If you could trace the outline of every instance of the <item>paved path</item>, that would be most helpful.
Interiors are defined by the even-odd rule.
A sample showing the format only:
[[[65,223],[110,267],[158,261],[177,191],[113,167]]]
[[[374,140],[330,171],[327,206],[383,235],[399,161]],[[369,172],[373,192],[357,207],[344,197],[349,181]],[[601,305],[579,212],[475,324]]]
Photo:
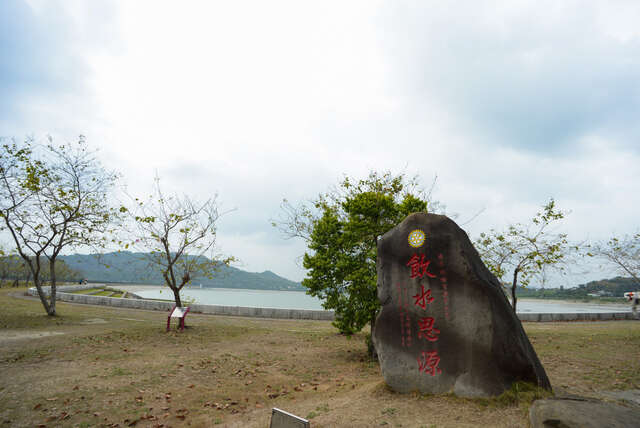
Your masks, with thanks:
[[[15,329],[9,330],[2,329],[4,330],[0,330],[0,345],[4,345],[9,342],[25,339],[36,339],[44,337],[58,335],[62,335],[66,333],[62,332],[40,331],[28,330],[30,331],[18,330]]]
[[[141,291],[159,290],[160,289],[166,288],[166,287],[154,285],[115,285],[111,284],[111,285],[107,284],[107,287],[123,291],[134,293]]]

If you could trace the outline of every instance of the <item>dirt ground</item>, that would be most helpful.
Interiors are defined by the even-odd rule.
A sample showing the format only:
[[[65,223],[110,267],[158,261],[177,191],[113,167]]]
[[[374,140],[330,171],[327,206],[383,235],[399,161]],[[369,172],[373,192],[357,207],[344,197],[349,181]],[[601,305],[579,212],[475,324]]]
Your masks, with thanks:
[[[367,358],[363,334],[350,338],[339,335],[330,322],[256,319],[189,314],[185,332],[165,332],[167,313],[58,303],[59,317],[46,317],[38,299],[14,297],[15,289],[0,289],[0,425],[10,427],[123,427],[127,426],[150,427],[268,427],[273,406],[311,420],[311,427],[526,427],[528,423],[528,399],[463,399],[448,395],[396,394],[386,388],[377,363]],[[602,390],[640,389],[640,322],[619,321],[590,323],[525,323],[525,328],[551,380],[555,392],[595,396]]]

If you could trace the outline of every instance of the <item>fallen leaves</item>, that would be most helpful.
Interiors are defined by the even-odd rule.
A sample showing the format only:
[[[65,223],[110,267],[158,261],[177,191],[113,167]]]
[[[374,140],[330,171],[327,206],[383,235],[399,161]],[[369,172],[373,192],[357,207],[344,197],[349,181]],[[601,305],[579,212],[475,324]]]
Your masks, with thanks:
[[[128,426],[135,426],[139,421],[139,419],[132,420],[126,419],[125,418],[124,423]]]
[[[149,413],[144,413],[143,415],[134,419],[125,419],[124,422],[127,426],[134,426],[138,423],[145,420],[153,421],[157,421],[158,418],[154,415]],[[150,410],[152,409],[151,407]],[[155,426],[158,424],[154,425]]]
[[[188,415],[188,410],[186,409],[178,409],[176,412],[176,413],[175,417],[182,420],[185,420],[187,413]]]
[[[224,399],[230,402],[222,404],[217,402],[208,402],[204,404],[204,407],[210,407],[217,410],[227,410],[232,414],[236,414],[247,409],[243,406],[238,406],[239,401],[229,398]],[[248,402],[248,398],[244,400]]]

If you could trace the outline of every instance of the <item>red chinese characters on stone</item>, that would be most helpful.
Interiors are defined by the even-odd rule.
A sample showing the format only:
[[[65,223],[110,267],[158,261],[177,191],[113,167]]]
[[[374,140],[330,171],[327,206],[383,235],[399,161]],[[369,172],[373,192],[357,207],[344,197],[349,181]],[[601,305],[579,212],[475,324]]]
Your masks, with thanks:
[[[421,292],[413,296],[415,300],[413,304],[419,306],[423,309],[426,309],[426,305],[431,303],[434,299],[431,295],[431,290],[429,289],[428,288],[425,292],[424,285],[421,285]]]
[[[432,377],[443,372],[438,366],[440,361],[440,358],[437,351],[422,351],[421,355],[418,359],[419,368],[419,372],[431,375]]]
[[[429,341],[433,342],[438,340],[438,336],[437,336],[440,332],[440,330],[435,328],[434,325],[435,319],[432,317],[422,317],[418,322],[419,327],[418,338],[423,338]]]
[[[401,343],[404,348],[406,346],[411,347],[411,325],[409,321],[408,297],[406,293],[407,289],[398,285],[400,321],[401,325]],[[418,361],[419,373],[428,374],[434,376],[443,372],[439,367],[440,359],[437,349],[433,351],[421,351]],[[414,254],[406,264],[411,270],[410,278],[414,279],[417,278],[438,278],[436,275],[428,271],[431,261],[425,259],[425,255]],[[435,328],[435,318],[426,316],[418,319],[418,339],[423,339],[429,342],[435,342],[439,340],[440,329]],[[416,295],[412,296],[414,300],[414,306],[418,306],[424,310],[435,300],[432,296],[432,292],[430,288],[425,289],[424,285],[420,283],[420,290]],[[440,275],[440,281],[446,291],[446,277],[442,269],[444,265],[440,254],[439,265],[441,270]],[[448,320],[448,306],[445,301],[445,313]]]
[[[419,258],[417,254],[414,254],[411,258],[407,264],[411,269],[411,273],[410,278],[414,278],[418,277],[422,278],[426,275],[431,278],[436,278],[436,275],[431,273],[427,270],[431,261],[425,259],[425,255],[421,254]]]

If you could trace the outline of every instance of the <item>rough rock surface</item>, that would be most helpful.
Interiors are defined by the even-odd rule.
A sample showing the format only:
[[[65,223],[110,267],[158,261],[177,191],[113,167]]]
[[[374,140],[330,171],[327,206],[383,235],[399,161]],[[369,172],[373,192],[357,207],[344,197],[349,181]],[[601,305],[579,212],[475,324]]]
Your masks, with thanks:
[[[598,428],[604,427],[615,428],[640,427],[640,410],[619,405],[590,399],[570,398],[557,398],[534,401],[530,409],[530,420],[532,428]]]
[[[611,400],[615,400],[623,404],[631,407],[636,406],[640,411],[640,389],[632,389],[628,390],[604,391],[599,391],[598,395],[606,399]]]
[[[378,243],[378,297],[382,306],[374,327],[373,337],[385,381],[393,389],[400,392],[446,393],[452,391],[457,395],[466,397],[499,395],[516,381],[527,381],[551,390],[547,376],[519,321],[504,294],[498,281],[486,268],[465,232],[446,216],[416,213],[407,217],[403,222],[383,236]]]

